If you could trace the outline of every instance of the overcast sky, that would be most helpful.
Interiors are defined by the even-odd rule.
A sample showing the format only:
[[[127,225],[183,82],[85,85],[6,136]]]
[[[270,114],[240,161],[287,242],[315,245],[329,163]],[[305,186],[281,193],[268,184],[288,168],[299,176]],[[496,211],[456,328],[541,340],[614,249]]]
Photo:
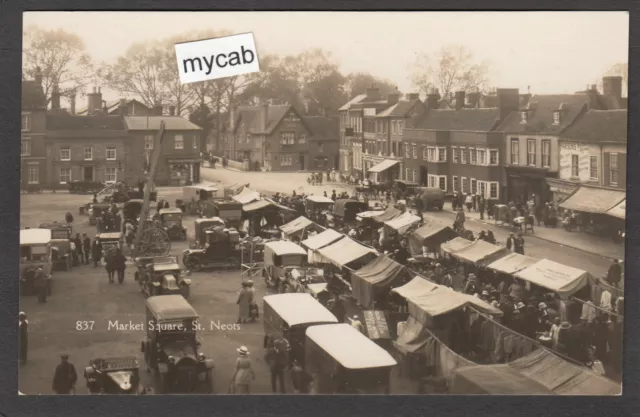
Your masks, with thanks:
[[[433,53],[447,44],[461,44],[467,47],[478,60],[488,60],[491,68],[490,79],[493,86],[526,89],[531,86],[531,93],[572,93],[598,81],[614,64],[628,61],[628,12],[325,12],[30,12],[24,14],[24,25],[36,24],[48,28],[63,28],[81,36],[94,59],[109,62],[125,52],[132,42],[159,39],[181,33],[208,29],[227,30],[233,33],[253,32],[260,53],[293,54],[317,47],[330,51],[339,63],[343,72],[367,72],[394,82],[405,93],[415,89],[411,84],[411,64],[419,53]]]

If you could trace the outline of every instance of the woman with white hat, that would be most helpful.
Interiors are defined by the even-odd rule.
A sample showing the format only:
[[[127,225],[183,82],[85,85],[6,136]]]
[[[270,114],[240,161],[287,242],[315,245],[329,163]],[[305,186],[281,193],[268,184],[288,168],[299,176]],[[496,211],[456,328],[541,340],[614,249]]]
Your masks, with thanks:
[[[255,374],[251,365],[251,360],[249,357],[250,352],[248,350],[246,346],[242,346],[237,349],[239,356],[236,362],[236,369],[231,381],[230,391],[233,393],[244,394],[249,394],[250,390],[249,386],[251,381],[255,379]]]

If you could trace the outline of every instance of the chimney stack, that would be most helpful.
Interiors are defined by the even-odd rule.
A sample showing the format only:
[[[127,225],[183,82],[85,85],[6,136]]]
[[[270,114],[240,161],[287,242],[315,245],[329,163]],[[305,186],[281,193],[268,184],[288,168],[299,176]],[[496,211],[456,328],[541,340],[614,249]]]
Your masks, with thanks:
[[[519,107],[520,102],[519,89],[507,88],[500,88],[495,90],[497,95],[500,121],[502,121],[510,114],[515,111],[519,110],[520,106]]]
[[[266,130],[268,123],[268,117],[269,105],[268,103],[264,103],[263,105],[262,103],[261,120],[261,125],[264,130]]]
[[[93,87],[93,92],[87,95],[88,99],[87,114],[91,115],[97,112],[100,112],[102,107],[102,97],[100,89],[101,88]]]
[[[106,101],[102,100],[102,112],[104,115],[108,115],[108,110],[107,106]]]
[[[427,96],[426,100],[427,108],[430,109],[437,109],[439,104],[440,98],[441,98],[438,89],[431,89],[431,90]]]
[[[622,96],[622,76],[608,76],[603,78],[603,96],[614,97],[619,100]]]
[[[154,106],[152,111],[154,116],[162,116],[163,114],[163,107],[161,103],[157,102]]]
[[[406,94],[406,100],[408,101],[419,100],[419,93],[410,93]]]
[[[369,88],[368,87],[366,91],[367,101],[376,101],[380,99],[380,95],[379,88],[375,87],[375,85],[371,84]]]
[[[34,76],[34,80],[38,86],[42,86],[43,77],[41,68],[36,66]]]
[[[127,108],[127,103],[125,98],[121,98],[119,104],[119,114],[122,116],[126,116],[128,115]]]
[[[73,115],[77,114],[76,113],[76,93],[74,89],[70,94],[69,98],[70,106],[70,113]]]
[[[397,103],[400,99],[401,95],[397,88],[396,88],[393,93],[387,95],[387,101],[388,105],[393,105]]]
[[[463,91],[458,91],[456,92],[455,93],[455,109],[460,111],[463,107],[464,109],[465,101],[465,92]]]
[[[171,116],[175,116],[175,110],[176,110],[175,106],[170,106],[169,109],[169,115]]]
[[[60,110],[60,97],[61,97],[58,85],[57,84],[53,86],[51,97],[51,109],[54,110]]]
[[[480,100],[481,93],[476,91],[477,92],[471,92],[467,94],[466,95],[466,100],[470,107],[475,108],[477,107]]]

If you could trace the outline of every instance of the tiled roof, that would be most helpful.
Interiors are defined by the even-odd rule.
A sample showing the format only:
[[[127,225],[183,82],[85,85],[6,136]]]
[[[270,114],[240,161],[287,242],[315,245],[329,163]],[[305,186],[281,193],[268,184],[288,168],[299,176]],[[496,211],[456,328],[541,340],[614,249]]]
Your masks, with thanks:
[[[529,111],[527,119],[527,123],[522,123],[521,112],[514,112],[507,116],[496,130],[511,133],[529,133],[558,134],[568,127],[586,107],[588,102],[588,96],[583,94],[565,94],[563,95],[533,95],[529,100]],[[553,124],[553,115],[554,111],[559,109],[561,105],[565,110],[561,116],[561,120],[559,124]]]
[[[415,124],[415,129],[452,131],[490,131],[494,129],[499,119],[499,110],[495,108],[487,109],[436,110],[430,110],[419,120]]]
[[[126,125],[128,130],[159,130],[161,121],[165,121],[165,130],[201,130],[201,128],[183,117],[177,116],[125,116]]]
[[[340,135],[339,132],[339,120],[336,118],[331,118],[317,116],[313,117],[304,117],[305,122],[312,134],[314,139],[319,140],[339,140]]]
[[[582,116],[577,119],[575,123],[564,131],[561,137],[564,138],[584,142],[594,143],[609,142],[614,142],[627,143],[627,133],[628,113],[626,109],[620,110],[590,110]]]
[[[106,106],[109,113],[115,110],[119,107],[120,101],[121,100],[114,100],[106,102]],[[134,99],[130,99],[126,100],[126,104],[130,103],[135,102],[142,106],[149,108],[148,106],[138,100]],[[85,107],[78,111],[77,110],[77,114],[82,115],[82,114],[86,114],[88,109]]]
[[[340,107],[338,111],[344,111],[349,110],[350,106],[353,104],[358,103],[364,99],[366,98],[366,94],[360,94],[362,95],[358,95],[346,103],[341,107]]]
[[[403,117],[409,114],[409,113],[420,100],[412,100],[410,101],[400,101],[383,111],[377,114],[376,117]]]
[[[37,84],[35,81],[22,81],[22,109],[42,109],[46,108],[46,98],[43,91],[42,86]]]
[[[126,126],[122,117],[118,116],[97,115],[93,116],[84,116],[72,115],[65,113],[47,114],[46,126],[48,131],[76,131],[80,130],[85,131],[103,131],[107,130],[114,131],[126,131]]]
[[[267,115],[267,125],[263,129],[262,122],[262,118],[263,106],[242,106],[238,107],[238,113],[237,120],[241,119],[247,128],[247,132],[254,134],[269,134],[278,124],[289,110],[294,108],[290,105],[269,105]],[[236,122],[236,126],[240,125]]]

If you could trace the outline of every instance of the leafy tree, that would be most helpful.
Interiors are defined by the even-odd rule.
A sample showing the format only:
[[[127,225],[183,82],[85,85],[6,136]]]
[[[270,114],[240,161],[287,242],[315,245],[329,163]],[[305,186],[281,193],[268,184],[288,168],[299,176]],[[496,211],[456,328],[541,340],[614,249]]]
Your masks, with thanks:
[[[412,82],[423,93],[428,93],[430,89],[437,88],[443,97],[449,97],[456,91],[479,91],[486,87],[488,80],[489,63],[485,62],[476,62],[472,54],[466,47],[459,45],[451,45],[441,48],[433,57],[426,54],[419,55],[413,65]]]
[[[201,145],[200,149],[206,149],[206,141],[209,135],[214,127],[216,121],[216,117],[211,111],[207,105],[203,103],[201,103],[191,111],[189,115],[189,120],[193,123],[202,128]]]
[[[379,78],[367,73],[350,73],[345,80],[344,91],[347,96],[345,102],[360,94],[364,94],[371,85],[375,85],[380,91],[381,95],[385,96],[386,95],[396,91],[396,86],[391,81]]]
[[[42,86],[48,103],[51,99],[51,94],[55,85],[59,86],[60,94],[66,95],[82,88],[93,82],[98,75],[90,57],[85,51],[85,45],[79,36],[61,29],[47,30],[35,25],[25,29],[23,37],[23,79],[33,79],[36,74],[36,69],[40,68],[42,76]]]

